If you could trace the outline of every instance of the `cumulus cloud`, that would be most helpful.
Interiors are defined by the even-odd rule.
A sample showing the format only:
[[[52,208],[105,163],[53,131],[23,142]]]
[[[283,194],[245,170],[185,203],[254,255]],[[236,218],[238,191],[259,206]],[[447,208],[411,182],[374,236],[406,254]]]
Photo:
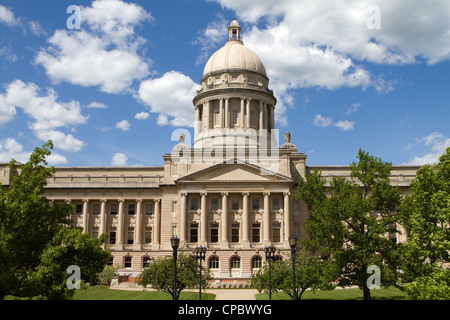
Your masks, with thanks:
[[[101,91],[109,93],[117,93],[126,92],[135,80],[140,80],[149,74],[149,61],[139,55],[139,51],[145,39],[134,34],[134,28],[141,23],[152,19],[151,15],[140,6],[118,0],[98,0],[93,2],[91,7],[81,7],[82,25],[81,30],[56,30],[48,40],[50,46],[39,51],[35,59],[36,63],[44,67],[49,77],[57,83],[63,81],[82,86],[98,86]]]
[[[8,8],[2,5],[0,5],[0,22],[3,23],[4,23],[10,26],[18,25],[20,24],[20,20],[19,19],[15,17],[14,13]]]
[[[84,142],[74,137],[70,134],[67,134],[55,128],[72,128],[86,123],[89,117],[81,115],[81,108],[78,101],[62,102],[58,101],[58,94],[51,88],[47,89],[46,94],[41,94],[41,90],[35,83],[25,83],[20,80],[16,80],[6,85],[6,92],[0,95],[0,124],[5,123],[13,118],[17,108],[21,108],[33,121],[29,123],[29,128],[34,131],[35,136],[44,141],[52,139],[56,148],[72,152],[80,151],[84,147]]]
[[[19,162],[24,163],[28,161],[32,151],[24,151],[22,145],[13,138],[7,138],[0,141],[0,162],[9,162],[12,158]],[[49,165],[56,165],[67,164],[67,160],[66,157],[55,153],[53,153],[46,158]]]
[[[116,166],[126,166],[127,164],[128,157],[125,154],[121,153],[115,153],[111,161],[111,165]]]
[[[337,127],[343,131],[353,130],[354,128],[354,122],[346,120],[342,121],[337,121],[335,124],[336,128]]]
[[[164,74],[162,77],[143,81],[139,88],[139,99],[144,103],[150,107],[150,112],[158,113],[158,125],[187,126],[192,127],[194,122],[194,109],[192,104],[192,100],[196,93],[196,91],[200,89],[200,85],[196,84],[191,78],[177,71],[171,71]]]
[[[326,127],[333,126],[337,127],[343,131],[353,130],[354,128],[354,124],[356,124],[352,121],[346,120],[342,120],[335,122],[333,122],[332,117],[325,117],[320,114],[317,114],[313,120],[313,124],[319,127]]]
[[[145,112],[142,112],[135,114],[135,119],[140,120],[146,120],[150,115],[149,113]]]
[[[417,139],[417,141],[425,146],[427,150],[424,154],[420,156],[416,156],[412,157],[409,161],[403,164],[420,165],[437,163],[440,157],[446,150],[450,145],[450,139],[442,134],[443,133],[433,132],[427,136]]]
[[[322,115],[318,114],[317,114],[314,119],[313,122],[316,126],[322,127],[326,127],[331,125],[332,119],[331,121],[331,117],[323,117]]]
[[[131,125],[128,120],[125,119],[121,121],[116,123],[116,128],[121,130],[124,131],[129,131],[131,126]]]

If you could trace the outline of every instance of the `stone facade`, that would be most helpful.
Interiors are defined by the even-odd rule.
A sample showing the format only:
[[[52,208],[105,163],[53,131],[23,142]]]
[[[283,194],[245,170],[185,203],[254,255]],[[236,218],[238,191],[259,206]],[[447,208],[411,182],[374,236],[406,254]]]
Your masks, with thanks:
[[[57,167],[55,175],[48,181],[46,196],[55,203],[72,203],[76,207],[71,217],[74,225],[94,237],[106,232],[109,236],[106,246],[112,253],[111,263],[123,265],[121,272],[136,275],[152,259],[162,256],[172,257],[170,238],[175,234],[181,239],[179,251],[192,252],[197,245],[207,246],[206,265],[216,277],[216,282],[223,286],[240,285],[265,263],[264,247],[274,245],[281,256],[289,253],[288,239],[291,234],[304,235],[302,226],[308,216],[306,205],[291,198],[297,191],[297,180],[318,168],[329,181],[334,176],[350,177],[350,166],[306,166],[306,154],[297,151],[289,133],[284,134],[279,147],[274,115],[276,100],[271,90],[264,66],[257,56],[243,44],[238,23],[234,19],[229,28],[229,41],[212,56],[205,66],[200,88],[193,100],[195,119],[195,130],[193,142],[183,133],[171,152],[164,155],[164,167]],[[391,183],[407,193],[419,166],[393,166]],[[0,166],[0,182],[8,186],[10,173],[6,163]],[[403,237],[396,241],[406,241]]]

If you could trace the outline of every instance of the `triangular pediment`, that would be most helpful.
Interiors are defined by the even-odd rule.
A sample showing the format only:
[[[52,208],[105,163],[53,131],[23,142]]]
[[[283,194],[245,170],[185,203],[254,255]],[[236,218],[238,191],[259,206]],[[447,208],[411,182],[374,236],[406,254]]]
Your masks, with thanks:
[[[264,182],[292,182],[292,180],[288,177],[266,169],[259,166],[234,160],[222,163],[209,167],[187,175],[177,180],[177,182],[247,182],[251,183]]]

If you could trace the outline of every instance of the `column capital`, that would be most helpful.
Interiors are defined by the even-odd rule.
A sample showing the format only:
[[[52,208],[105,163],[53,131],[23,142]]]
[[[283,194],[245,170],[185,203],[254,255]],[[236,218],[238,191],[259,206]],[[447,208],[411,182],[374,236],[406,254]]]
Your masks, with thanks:
[[[242,195],[246,197],[249,196],[249,192],[242,192]]]
[[[120,203],[126,201],[123,199],[118,199],[116,200]]]
[[[83,204],[84,203],[88,203],[89,201],[89,199],[82,199]]]
[[[290,196],[290,192],[283,192],[283,195],[286,196]]]
[[[207,196],[207,192],[200,192],[200,195],[203,196]]]
[[[228,196],[228,192],[221,192],[221,195],[224,196]]]
[[[182,192],[179,194],[182,198],[183,197],[187,196],[187,192]]]
[[[139,203],[143,201],[142,199],[136,199],[135,201]]]
[[[266,196],[270,196],[270,192],[263,192],[263,195]]]

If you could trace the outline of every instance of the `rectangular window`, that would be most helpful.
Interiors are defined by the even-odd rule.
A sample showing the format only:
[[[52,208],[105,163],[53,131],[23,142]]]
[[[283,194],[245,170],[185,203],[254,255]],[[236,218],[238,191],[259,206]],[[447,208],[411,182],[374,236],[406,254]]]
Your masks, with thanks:
[[[116,244],[116,228],[112,228],[110,229],[109,238],[110,242],[108,243],[112,244]]]
[[[211,232],[210,242],[215,243],[219,242],[218,241],[219,231],[219,224],[217,223],[213,223],[212,225],[211,223],[211,228],[210,232]]]
[[[280,242],[281,240],[281,236],[280,238],[281,232],[281,224],[279,223],[274,223],[273,226],[273,242]]]
[[[236,243],[240,242],[239,241],[239,223],[234,223],[232,224],[231,233],[231,242]]]
[[[128,207],[128,214],[130,215],[134,215],[135,213],[135,204],[129,204]]]
[[[238,122],[238,114],[237,110],[232,110],[231,113],[231,126],[233,127],[237,126]]]
[[[218,209],[218,205],[219,203],[218,198],[211,198],[211,210],[213,211],[217,211]]]
[[[178,202],[174,201],[172,203],[172,212],[176,212],[177,210],[177,203]]]
[[[238,210],[239,208],[239,198],[235,197],[232,197],[231,200],[231,210]]]
[[[280,208],[280,198],[276,197],[272,199],[272,210],[279,210]]]
[[[132,227],[128,228],[127,237],[127,244],[133,244],[134,242],[134,229],[135,228]]]
[[[174,225],[172,227],[172,237],[177,236],[177,227],[178,226]]]
[[[94,227],[92,228],[92,232],[91,234],[92,238],[98,238],[99,229],[98,227]]]
[[[190,225],[190,242],[198,242],[198,224],[196,223],[194,223]]]
[[[125,261],[124,265],[125,263],[125,268],[131,268],[132,264],[132,258],[130,257],[125,257]]]
[[[96,215],[100,214],[100,205],[101,204],[95,203],[93,205],[93,214]]]
[[[146,207],[146,213],[144,214],[149,215],[153,215],[153,204],[147,204]]]
[[[194,197],[190,199],[191,208],[189,209],[194,210],[198,210],[199,208],[199,201],[198,197]]]
[[[151,227],[147,227],[145,230],[145,243],[151,243],[152,241],[152,229]]]
[[[253,198],[252,201],[252,210],[259,210],[260,208],[260,199],[258,198]]]
[[[252,224],[252,242],[260,242],[260,225],[259,223],[256,223]]]
[[[110,214],[112,215],[116,215],[118,211],[117,210],[117,206],[118,208],[117,204],[111,204],[110,210]]]
[[[80,204],[76,204],[75,213],[81,214],[82,212],[82,205]]]

